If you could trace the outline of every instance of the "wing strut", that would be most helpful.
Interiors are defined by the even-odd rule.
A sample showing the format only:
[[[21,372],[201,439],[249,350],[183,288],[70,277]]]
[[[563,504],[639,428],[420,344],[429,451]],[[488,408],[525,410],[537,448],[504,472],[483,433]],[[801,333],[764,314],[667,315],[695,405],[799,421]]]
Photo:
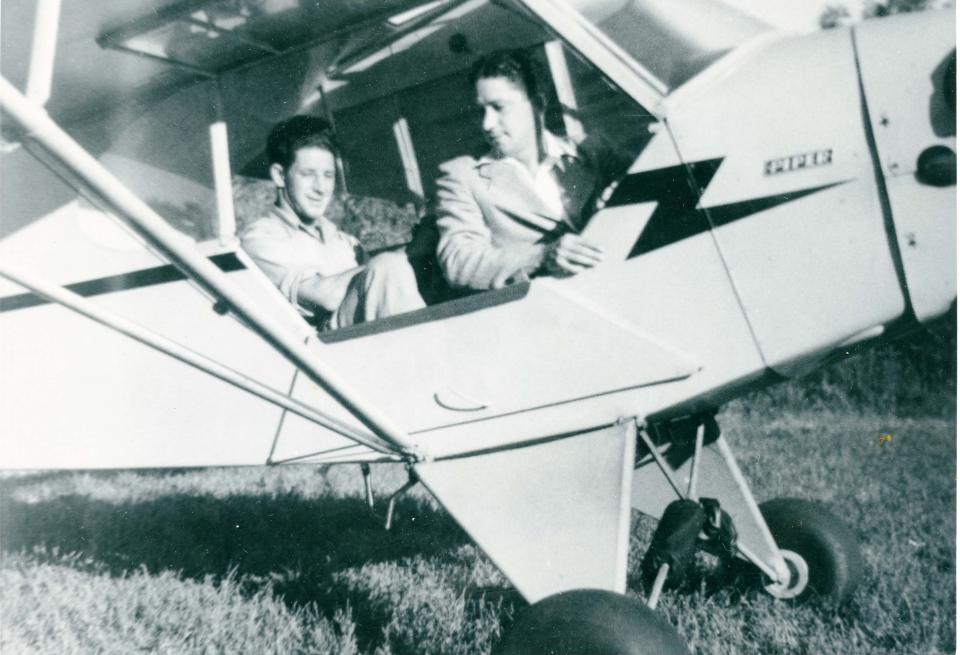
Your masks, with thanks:
[[[126,220],[137,233],[215,298],[221,299],[238,316],[280,353],[299,368],[383,441],[413,461],[427,459],[404,431],[376,408],[366,402],[328,365],[318,355],[318,349],[326,346],[316,340],[309,345],[252,302],[213,264],[197,252],[193,242],[188,242],[55,123],[41,106],[27,99],[6,78],[0,77],[0,106],[23,132],[24,145],[33,152],[37,148],[74,174],[80,186],[99,200],[112,213]],[[46,158],[37,156],[42,163]]]

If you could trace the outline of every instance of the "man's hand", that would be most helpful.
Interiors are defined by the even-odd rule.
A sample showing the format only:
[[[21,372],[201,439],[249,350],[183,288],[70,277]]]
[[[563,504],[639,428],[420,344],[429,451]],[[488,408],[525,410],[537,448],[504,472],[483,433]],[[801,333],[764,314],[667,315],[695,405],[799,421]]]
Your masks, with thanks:
[[[545,245],[543,260],[539,270],[551,276],[564,277],[576,274],[593,267],[602,262],[604,255],[604,251],[577,234],[565,234],[557,240]]]

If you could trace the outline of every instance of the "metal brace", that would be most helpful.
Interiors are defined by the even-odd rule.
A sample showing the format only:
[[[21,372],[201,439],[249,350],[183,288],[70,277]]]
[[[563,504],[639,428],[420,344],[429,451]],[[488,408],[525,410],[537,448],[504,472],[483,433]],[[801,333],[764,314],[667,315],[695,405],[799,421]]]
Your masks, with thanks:
[[[679,499],[684,499],[687,497],[674,479],[669,466],[653,442],[647,430],[646,424],[640,423],[637,427],[637,433],[648,450],[667,481],[675,492]]]
[[[371,469],[369,463],[362,463],[360,464],[364,485],[365,495],[368,506],[372,509],[374,506],[374,499],[371,475]]]
[[[398,498],[408,491],[413,487],[420,482],[419,478],[413,468],[408,468],[408,481],[389,497],[389,501],[385,526],[385,530],[390,530],[392,525],[392,520],[396,502]]]
[[[668,577],[670,566],[668,563],[662,563],[660,567],[650,593],[647,603],[647,605],[651,610],[655,610],[658,604],[662,590]]]
[[[707,430],[707,418],[700,422],[697,430],[689,481],[685,494],[674,477],[671,469],[654,443],[649,434],[645,423],[638,423],[637,433],[672,489],[681,500],[688,499],[698,501],[698,477],[704,440]],[[651,609],[656,609],[663,589],[669,575],[670,567],[669,563],[662,563],[659,568],[646,604]],[[717,514],[719,514],[719,504],[717,504]]]

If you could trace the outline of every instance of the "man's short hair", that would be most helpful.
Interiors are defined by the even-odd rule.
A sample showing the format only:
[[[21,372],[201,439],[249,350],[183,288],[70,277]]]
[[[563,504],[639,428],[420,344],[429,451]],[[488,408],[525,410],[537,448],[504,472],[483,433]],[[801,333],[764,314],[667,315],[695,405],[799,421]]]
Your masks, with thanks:
[[[296,115],[280,122],[272,129],[267,139],[267,153],[270,164],[279,163],[285,171],[295,160],[297,150],[307,147],[319,147],[332,153],[335,157],[339,157],[339,147],[336,141],[332,125],[324,118],[306,115]]]
[[[512,81],[518,88],[523,89],[533,105],[541,111],[545,109],[547,97],[541,82],[542,74],[539,64],[522,50],[518,49],[496,51],[482,57],[475,62],[470,73],[470,83],[474,86],[479,79],[502,77]]]

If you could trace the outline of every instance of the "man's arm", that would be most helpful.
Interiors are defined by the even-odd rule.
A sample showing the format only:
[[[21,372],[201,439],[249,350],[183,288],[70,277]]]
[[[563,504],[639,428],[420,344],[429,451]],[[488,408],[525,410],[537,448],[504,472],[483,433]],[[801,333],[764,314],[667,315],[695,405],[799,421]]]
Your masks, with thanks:
[[[490,230],[466,180],[472,160],[464,158],[441,165],[435,209],[439,234],[438,260],[448,282],[454,287],[478,289],[500,288],[512,281],[527,278],[542,265],[546,246],[542,244],[520,242],[498,247],[493,245]]]
[[[293,268],[293,248],[284,228],[269,221],[258,221],[250,226],[241,237],[241,245],[267,277],[274,283],[290,302],[312,313],[320,309],[330,312],[337,310],[345,295],[350,281],[363,267],[355,267],[336,275],[320,276],[316,270]]]
[[[549,243],[520,242],[501,246],[493,246],[490,230],[467,182],[463,170],[464,160],[456,160],[441,167],[441,176],[438,180],[437,203],[437,226],[440,234],[438,258],[448,282],[454,286],[478,289],[500,288],[513,281],[527,279],[536,274],[556,276],[569,276],[593,267],[603,260],[603,252],[588,240],[570,232]]]
[[[356,274],[363,270],[362,265],[340,273],[326,276],[314,275],[301,280],[297,289],[297,299],[299,304],[308,309],[314,310],[321,309],[331,313],[337,310],[345,297],[349,283]]]

